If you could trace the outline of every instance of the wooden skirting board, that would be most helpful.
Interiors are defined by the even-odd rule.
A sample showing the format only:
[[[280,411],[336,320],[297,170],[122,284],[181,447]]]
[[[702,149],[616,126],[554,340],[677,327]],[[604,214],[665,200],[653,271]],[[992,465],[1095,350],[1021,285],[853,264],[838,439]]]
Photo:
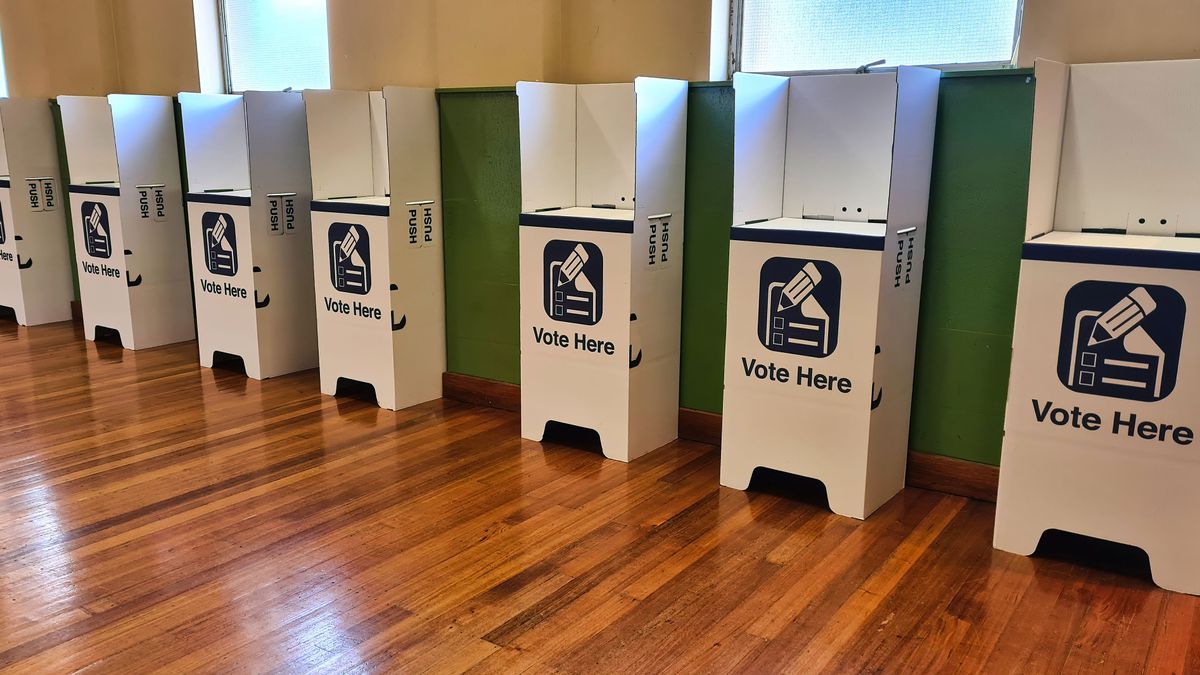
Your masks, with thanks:
[[[906,481],[911,486],[995,503],[998,486],[999,468],[992,466],[933,454],[910,451]],[[520,385],[461,374],[448,372],[443,375],[443,396],[460,401],[512,411],[520,411]],[[721,434],[721,415],[713,413],[685,408],[679,410],[679,434],[681,438],[719,446]]]

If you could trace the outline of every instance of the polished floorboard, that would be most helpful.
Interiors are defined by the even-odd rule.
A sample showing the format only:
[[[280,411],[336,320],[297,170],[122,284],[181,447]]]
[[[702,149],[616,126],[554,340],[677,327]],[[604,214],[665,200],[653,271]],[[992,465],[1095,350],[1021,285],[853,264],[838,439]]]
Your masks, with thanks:
[[[777,479],[747,493],[718,487],[718,455],[712,446],[680,441],[626,466],[575,446],[521,441],[517,414],[443,400],[392,413],[352,398],[322,397],[315,371],[257,383],[230,371],[199,369],[193,342],[135,353],[87,341],[72,323],[27,329],[0,320],[0,669],[28,672],[300,672],[304,671],[697,673],[746,672],[1200,672],[1200,599],[1159,590],[1141,576],[1052,557],[1023,558],[991,549],[993,505],[910,488],[865,523],[829,514],[794,481]]]

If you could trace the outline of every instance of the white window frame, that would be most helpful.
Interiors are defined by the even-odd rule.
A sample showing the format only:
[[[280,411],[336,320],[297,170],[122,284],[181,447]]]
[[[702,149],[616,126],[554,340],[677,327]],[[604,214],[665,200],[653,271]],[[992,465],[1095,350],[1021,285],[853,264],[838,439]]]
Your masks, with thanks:
[[[741,71],[741,56],[743,25],[742,19],[744,0],[713,0],[712,21],[712,44],[710,54],[710,77],[714,80],[728,80],[735,73]],[[1012,55],[1009,60],[947,64],[911,64],[936,68],[946,71],[979,70],[1005,68],[1015,68],[1017,59],[1025,0],[1017,0]],[[850,67],[838,69],[769,71],[765,74],[792,75],[855,72],[856,68]],[[878,71],[895,70],[896,64],[887,64],[880,66],[872,66],[872,70]]]

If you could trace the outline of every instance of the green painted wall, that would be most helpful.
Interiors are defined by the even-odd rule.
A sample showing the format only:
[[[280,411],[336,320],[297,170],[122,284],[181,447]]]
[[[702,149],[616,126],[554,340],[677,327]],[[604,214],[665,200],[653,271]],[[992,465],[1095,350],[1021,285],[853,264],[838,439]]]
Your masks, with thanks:
[[[1026,71],[947,75],[941,88],[910,445],[915,450],[998,464],[1027,181],[1033,86]],[[517,227],[520,196],[516,97],[512,89],[446,90],[440,95],[446,269],[448,370],[513,383],[519,381]],[[720,412],[729,226],[732,216],[733,91],[727,84],[702,84],[691,87],[689,101],[681,394],[681,406]]]

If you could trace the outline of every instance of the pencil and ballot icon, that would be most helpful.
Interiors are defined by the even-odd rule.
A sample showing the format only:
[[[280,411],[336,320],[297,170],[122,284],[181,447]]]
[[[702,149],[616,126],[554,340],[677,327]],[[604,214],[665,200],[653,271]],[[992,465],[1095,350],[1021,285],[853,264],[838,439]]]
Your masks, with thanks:
[[[330,227],[328,238],[329,242],[329,259],[331,282],[335,289],[342,292],[360,295],[366,295],[371,289],[371,271],[369,237],[367,230],[361,225],[357,224],[335,222]]]
[[[1183,297],[1169,287],[1085,280],[1071,288],[1065,299],[1062,335],[1058,362],[1059,380],[1072,391],[1108,397],[1152,402],[1163,399],[1172,392],[1176,379],[1185,312]]]
[[[554,320],[593,326],[601,320],[603,309],[603,254],[595,243],[553,240],[546,244],[544,251],[544,307],[548,316]]]
[[[760,275],[758,326],[758,337],[763,346],[773,351],[823,358],[833,353],[837,346],[841,283],[840,273],[834,265],[826,261],[775,257],[764,262]]]
[[[236,226],[232,217],[228,213],[206,212],[202,218],[202,231],[204,256],[206,267],[210,273],[225,276],[235,276],[238,269]]]
[[[89,256],[97,258],[111,258],[112,252],[109,218],[106,206],[102,203],[86,201],[81,204],[81,212],[85,250]]]

